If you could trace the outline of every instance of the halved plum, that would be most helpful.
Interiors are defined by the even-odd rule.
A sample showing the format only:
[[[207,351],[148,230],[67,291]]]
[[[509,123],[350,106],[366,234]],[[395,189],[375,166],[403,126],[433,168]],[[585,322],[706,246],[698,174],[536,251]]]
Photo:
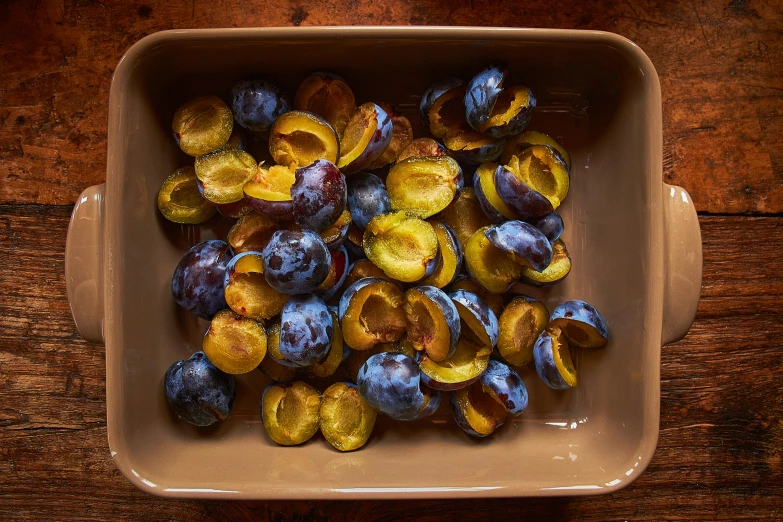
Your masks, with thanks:
[[[420,283],[424,285],[434,286],[438,288],[442,288],[451,283],[458,276],[462,266],[463,255],[461,246],[455,232],[447,224],[434,220],[428,220],[433,227],[438,238],[440,254],[440,261],[434,272],[429,276],[424,278]]]
[[[199,190],[194,168],[187,166],[178,169],[165,180],[159,190],[157,198],[157,205],[162,215],[169,221],[182,224],[199,224],[213,217],[216,213],[216,207],[202,196]]]
[[[270,240],[272,235],[279,227],[278,222],[265,214],[261,214],[253,212],[239,218],[229,231],[227,241],[231,246],[234,252],[238,254],[243,252],[252,251],[261,252]]]
[[[547,326],[549,319],[549,314],[547,308],[542,302],[526,296],[520,296],[511,300],[505,308],[499,318],[499,335],[497,348],[501,356],[510,364],[517,366],[524,366],[533,361],[533,348],[539,336]]]
[[[368,350],[377,344],[397,341],[405,333],[407,325],[405,313],[403,309],[403,292],[397,285],[379,278],[370,277],[358,280],[347,288],[339,302],[339,317],[345,343],[354,350]]]
[[[406,148],[413,138],[413,133],[410,121],[397,110],[393,105],[383,102],[377,103],[389,116],[392,122],[392,137],[390,142],[386,149],[377,160],[374,161],[368,168],[371,170],[378,169],[394,163],[397,159],[401,151]]]
[[[454,302],[460,318],[482,345],[486,346],[492,349],[498,343],[498,318],[492,310],[477,294],[463,290],[458,290],[447,295]]]
[[[564,162],[557,156],[552,148],[544,145],[534,145],[522,151],[519,156],[513,156],[507,165],[498,167],[495,173],[495,183],[498,195],[513,211],[524,217],[533,217],[542,216],[557,209],[569,191],[570,176]]]
[[[508,219],[519,219],[519,215],[513,210],[502,200],[498,194],[495,182],[495,173],[499,166],[497,163],[484,163],[478,167],[474,176],[474,189],[476,197],[481,209],[492,222],[496,223],[500,223]]]
[[[483,134],[497,138],[518,134],[524,130],[529,123],[536,105],[536,99],[528,87],[521,85],[515,85],[503,89],[495,101],[488,118],[478,126],[477,130]]]
[[[488,393],[484,389],[481,382],[475,382],[469,386],[455,391],[451,397],[451,409],[454,420],[460,428],[471,436],[480,437],[487,437],[503,425],[508,415],[508,411],[505,406],[496,400]]]
[[[523,283],[534,286],[550,286],[560,282],[567,276],[571,269],[571,260],[565,245],[562,239],[558,239],[552,245],[552,249],[553,253],[552,260],[546,268],[540,272],[528,267],[522,267],[521,279]]]
[[[539,336],[534,346],[534,356],[536,372],[545,384],[554,389],[563,390],[577,387],[577,372],[571,357],[568,341],[559,327],[550,324]]]
[[[342,136],[349,120],[356,110],[356,104],[354,95],[350,87],[343,78],[334,74],[322,72],[315,72],[302,82],[296,92],[294,100],[294,106],[297,110],[308,111],[324,118],[337,131],[338,135]]]
[[[352,218],[350,210],[346,207],[337,219],[325,229],[320,234],[328,248],[333,249],[340,247],[345,241],[348,235],[349,229],[352,222]]]
[[[443,394],[441,390],[431,388],[423,384],[425,376],[422,373],[422,381],[421,390],[424,397],[424,404],[414,420],[419,420],[432,415],[438,410],[442,401]]]
[[[465,88],[460,86],[449,90],[440,95],[431,106],[428,116],[430,133],[437,138],[445,138],[449,136],[453,136],[470,130],[470,128],[465,120],[465,112],[463,100],[465,95]]]
[[[604,346],[608,339],[608,329],[605,321],[597,309],[588,303],[580,300],[571,300],[563,303],[556,307],[551,316],[551,324],[559,327],[569,341],[571,345],[583,348],[596,348]]]
[[[458,278],[447,287],[449,294],[459,290],[464,290],[478,295],[490,308],[494,312],[496,316],[500,315],[504,307],[504,302],[503,295],[491,292],[479,284],[473,279],[466,275],[458,276]]]
[[[407,338],[416,350],[426,352],[428,357],[432,360],[438,362],[446,359],[453,354],[456,349],[461,330],[459,314],[452,300],[441,290],[432,286],[419,286],[406,291],[404,297],[405,301],[403,307],[407,323]]]
[[[528,405],[528,392],[519,374],[503,362],[496,360],[490,360],[486,371],[481,375],[480,382],[483,390],[503,406],[511,415],[516,416],[520,415]]]
[[[296,180],[295,172],[287,167],[275,165],[268,168],[259,165],[257,171],[249,182],[244,185],[243,190],[245,198],[255,210],[276,219],[290,220],[294,218],[294,207],[291,192],[291,188]]]
[[[374,103],[370,102],[360,105],[350,119],[340,142],[341,155],[336,165],[346,174],[356,173],[367,168],[381,156],[391,142],[393,125],[390,117],[383,109]]]
[[[231,135],[234,121],[232,112],[225,102],[216,96],[202,96],[189,101],[178,108],[174,115],[172,123],[172,130],[181,150],[191,156],[198,157],[219,149],[225,145]]]
[[[299,231],[279,230],[273,234],[262,253],[264,261],[264,274],[271,287],[280,292],[292,295],[313,292],[328,278],[331,261],[330,253],[320,236],[314,232],[306,229]]]
[[[489,227],[481,227],[469,240],[465,248],[465,264],[468,272],[475,281],[491,292],[498,293],[505,293],[511,285],[521,277],[523,270],[523,266],[515,261],[502,250],[494,246],[485,235]]]
[[[320,417],[321,395],[315,388],[301,381],[269,385],[264,391],[261,398],[261,416],[264,427],[271,440],[280,445],[288,446],[301,444],[307,441],[318,431],[320,424]]]
[[[417,138],[415,139],[399,153],[396,161],[399,162],[412,157],[436,157],[447,156],[448,154],[444,146],[431,138],[425,138]]]
[[[422,382],[429,387],[446,391],[452,391],[467,387],[477,380],[486,369],[493,349],[471,341],[463,337],[459,341],[453,354],[445,360],[435,361],[427,355],[422,355],[419,363],[422,374]]]
[[[228,305],[235,313],[259,321],[270,318],[280,313],[288,296],[273,289],[266,280],[263,273],[263,258],[260,252],[248,251],[237,255],[231,260],[227,268],[225,278],[225,298]]]
[[[353,221],[359,229],[364,230],[371,219],[377,215],[389,212],[391,208],[390,204],[389,195],[383,180],[374,174],[365,172],[352,175],[348,181],[348,203]]]
[[[332,446],[340,451],[350,451],[358,449],[365,445],[371,434],[375,424],[377,413],[361,395],[356,386],[350,383],[340,382],[333,384],[326,389],[323,395],[320,411],[320,423],[321,431],[325,438]]]
[[[330,249],[331,260],[329,274],[326,279],[315,292],[316,295],[325,301],[330,300],[338,291],[343,286],[348,275],[348,255],[346,247],[342,246],[336,249]]]
[[[453,90],[462,87],[464,83],[461,79],[454,77],[448,77],[437,81],[428,87],[421,98],[419,106],[419,117],[422,125],[429,128],[429,115],[432,107],[438,99],[445,93]]]
[[[214,316],[202,342],[202,349],[211,362],[222,371],[229,374],[241,374],[249,372],[256,368],[267,353],[267,336],[263,325],[255,320],[239,315],[230,310],[224,310],[219,312]]]
[[[553,254],[552,248],[546,236],[534,226],[521,221],[512,220],[488,228],[485,233],[486,236],[493,245],[507,253],[514,261],[524,266],[528,266],[538,271],[544,270],[551,262]]]
[[[444,145],[452,154],[457,159],[467,164],[474,165],[478,165],[482,163],[495,161],[500,157],[504,148],[505,140],[498,138],[489,137],[473,131],[467,131],[457,134],[444,137]]]
[[[370,221],[364,233],[363,246],[367,258],[380,268],[391,278],[404,282],[415,282],[434,272],[438,265],[439,249],[437,236],[432,225],[423,220],[404,211],[393,212],[393,213],[378,215]]]
[[[332,345],[332,339],[334,334],[333,319],[325,303],[315,295],[309,294],[305,294],[290,297],[286,302],[280,314],[281,323],[280,332],[279,351],[285,359],[301,366],[311,366],[322,360],[328,353]]]
[[[564,231],[564,223],[562,218],[557,211],[553,211],[543,216],[534,218],[527,218],[525,221],[536,227],[539,230],[546,236],[550,243],[554,243],[561,236]]]
[[[507,71],[497,65],[490,65],[471,79],[463,94],[464,116],[468,123],[474,130],[481,132],[483,126],[489,119],[496,102],[503,90],[503,85],[507,76]]]
[[[410,158],[397,163],[391,168],[386,180],[392,210],[406,210],[421,218],[427,218],[439,212],[447,207],[461,191],[463,187],[463,174],[459,165],[452,157],[445,156],[441,157],[428,157]]]
[[[525,131],[508,139],[500,160],[504,164],[509,163],[512,156],[519,156],[522,151],[531,146],[536,145],[546,145],[552,147],[558,153],[570,172],[571,166],[571,159],[567,150],[559,143],[550,136],[541,132],[529,130]]]
[[[324,378],[333,375],[337,370],[343,360],[344,352],[344,343],[343,338],[339,324],[337,314],[330,312],[332,317],[333,325],[333,331],[331,343],[328,353],[322,360],[308,367],[307,369],[313,376]]]
[[[345,178],[336,165],[326,160],[318,159],[303,167],[299,168],[295,171],[295,182],[291,187],[290,193],[293,201],[294,220],[301,226],[320,232],[324,230],[336,221],[345,209],[347,200],[347,187]]]
[[[304,167],[319,159],[336,163],[339,156],[340,149],[338,136],[335,130],[327,121],[313,113],[304,111],[291,111],[283,114],[275,120],[270,132],[269,141],[269,150],[272,157],[277,164],[293,169]]]
[[[203,196],[208,200],[217,204],[233,203],[240,200],[244,197],[243,188],[247,182],[251,180],[258,170],[257,164],[253,157],[245,151],[237,150],[219,150],[196,158],[194,170],[197,177],[203,184]]]
[[[492,223],[483,211],[477,199],[474,189],[470,187],[465,187],[459,197],[441,212],[437,218],[442,222],[450,227],[455,233],[461,246],[464,247],[472,234],[477,230]]]

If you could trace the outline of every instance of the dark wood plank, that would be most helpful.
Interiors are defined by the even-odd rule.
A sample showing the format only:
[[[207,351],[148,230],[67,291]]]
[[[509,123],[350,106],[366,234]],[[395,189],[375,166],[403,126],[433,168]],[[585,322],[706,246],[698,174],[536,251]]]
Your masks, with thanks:
[[[82,188],[105,180],[107,101],[112,72],[122,53],[141,37],[163,29],[182,28],[357,24],[414,25],[428,24],[596,29],[616,32],[635,41],[649,54],[660,75],[663,95],[665,179],[689,189],[699,210],[717,213],[731,212],[776,213],[783,212],[783,10],[779,3],[748,0],[657,2],[593,0],[569,4],[540,0],[507,3],[478,0],[379,2],[361,0],[350,3],[308,0],[292,3],[248,3],[225,0],[180,2],[108,2],[49,0],[26,3],[18,0],[0,4],[0,203],[72,204]]]
[[[0,519],[18,518],[114,520],[232,520],[248,518],[281,521],[332,520],[500,520],[700,520],[780,519],[783,515],[783,348],[783,269],[779,246],[783,241],[783,218],[701,217],[704,246],[704,288],[696,322],[684,341],[664,347],[662,357],[661,433],[658,448],[649,469],[631,486],[613,495],[589,498],[479,501],[316,502],[258,503],[173,501],[156,498],[137,491],[118,473],[108,453],[105,419],[104,349],[82,342],[73,325],[66,300],[63,273],[64,241],[70,208],[29,205],[0,205],[0,492]]]

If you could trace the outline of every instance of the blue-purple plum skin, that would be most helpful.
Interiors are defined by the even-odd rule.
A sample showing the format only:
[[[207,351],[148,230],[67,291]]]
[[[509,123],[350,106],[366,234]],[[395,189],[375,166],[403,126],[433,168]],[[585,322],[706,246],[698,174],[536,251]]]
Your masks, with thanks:
[[[371,356],[359,370],[356,383],[362,397],[375,409],[396,420],[415,420],[419,415],[424,405],[425,398],[420,386],[420,371],[418,365],[414,359],[402,353],[385,352]]]
[[[277,230],[272,236],[269,242],[262,252],[265,278],[271,287],[280,292],[292,295],[314,292],[327,278],[331,261],[331,257],[328,249],[319,235],[313,231],[305,229],[300,231]]]
[[[439,408],[442,401],[442,397],[443,393],[439,390],[436,389],[422,388],[423,393],[429,395],[429,401],[419,413],[415,419],[418,420],[428,417],[435,413]]]
[[[553,255],[551,244],[543,232],[532,225],[522,221],[510,220],[501,224],[490,227],[484,234],[495,247],[513,255],[516,259],[525,261],[536,271],[543,271],[551,262]]]
[[[492,310],[477,294],[464,290],[458,290],[447,295],[451,300],[465,307],[474,317],[482,327],[493,348],[497,344],[499,335],[499,323],[496,315]]]
[[[208,426],[228,417],[232,409],[236,395],[236,383],[234,377],[221,371],[211,363],[203,352],[196,352],[188,359],[176,362],[167,369],[164,380],[164,392],[168,403],[177,416],[189,423],[198,426]]]
[[[320,159],[304,167],[295,170],[295,183],[291,186],[291,191],[295,220],[302,227],[321,232],[337,220],[345,208],[347,200],[347,188],[345,178],[336,165],[326,160]]]
[[[172,295],[179,306],[183,307],[202,319],[211,320],[214,315],[221,310],[228,308],[225,299],[224,285],[226,270],[233,256],[233,252],[228,243],[218,240],[210,240],[198,244],[189,249],[179,262],[172,277],[171,286]]]
[[[553,338],[550,332],[545,329],[538,338],[534,346],[534,359],[536,371],[538,375],[545,384],[551,388],[558,390],[567,390],[571,388],[561,375],[555,363],[554,354]]]
[[[482,386],[492,391],[495,397],[497,397],[511,415],[518,416],[524,411],[528,404],[528,392],[519,374],[503,362],[494,359],[489,361],[489,365],[482,375],[480,379]]]
[[[493,107],[502,90],[502,85],[506,77],[506,71],[497,66],[493,65],[483,70],[473,77],[467,86],[464,100],[466,120],[473,129],[480,132],[481,125],[485,123],[489,118]]]
[[[469,165],[477,165],[488,162],[492,162],[498,159],[502,154],[505,144],[505,140],[500,140],[493,143],[490,143],[477,148],[466,150],[449,150],[450,154],[457,160]]]
[[[571,300],[563,303],[554,309],[549,321],[560,327],[570,344],[584,348],[596,348],[605,345],[608,339],[608,328],[604,319],[597,309],[588,303],[580,300]]]
[[[389,145],[392,138],[393,124],[389,115],[377,104],[373,104],[374,116],[376,123],[376,129],[366,147],[359,156],[341,169],[345,174],[353,174],[370,167],[383,153]]]
[[[494,223],[502,223],[507,219],[493,206],[492,206],[484,193],[479,176],[476,172],[474,175],[474,193],[481,209],[490,220]]]
[[[534,218],[527,218],[525,221],[536,227],[539,230],[546,236],[550,243],[554,243],[562,234],[564,230],[564,223],[562,218],[557,211],[553,211],[543,216]]]
[[[231,93],[231,105],[235,120],[241,126],[251,131],[261,132],[269,130],[278,116],[289,111],[290,104],[286,96],[272,83],[262,80],[243,80],[235,84]]]
[[[455,77],[448,77],[437,81],[428,87],[422,96],[419,106],[419,116],[421,124],[425,127],[429,129],[429,114],[430,110],[439,97],[445,93],[455,88],[462,86],[464,82],[460,79]]]
[[[384,182],[377,175],[370,173],[358,173],[351,176],[348,185],[348,202],[353,222],[363,231],[371,219],[377,215],[390,212],[391,208],[389,195]]]
[[[453,418],[459,427],[468,434],[474,437],[483,438],[491,434],[481,434],[473,430],[463,413],[456,398],[456,393],[452,393],[451,396],[450,405]],[[505,422],[499,422],[495,427],[495,431],[502,426]]]
[[[281,322],[279,346],[280,353],[289,361],[299,366],[305,367],[315,364],[324,358],[330,350],[333,333],[333,320],[325,303],[315,295],[309,294],[293,296],[287,300],[281,312]]]
[[[495,184],[499,197],[515,212],[524,218],[542,216],[553,211],[552,203],[544,196],[530,187],[518,178],[509,170],[500,164],[495,171]]]

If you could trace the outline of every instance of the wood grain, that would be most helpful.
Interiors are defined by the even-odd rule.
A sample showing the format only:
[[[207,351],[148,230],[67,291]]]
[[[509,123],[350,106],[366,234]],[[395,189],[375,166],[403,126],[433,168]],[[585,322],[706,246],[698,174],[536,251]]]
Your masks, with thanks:
[[[778,519],[783,516],[783,300],[783,266],[779,246],[783,241],[783,217],[703,216],[700,221],[704,240],[704,287],[696,322],[685,340],[664,347],[662,357],[661,432],[657,451],[649,468],[634,484],[615,494],[591,498],[476,501],[315,502],[261,503],[175,501],[156,498],[136,490],[122,477],[109,456],[105,419],[105,376],[103,347],[85,344],[74,329],[65,295],[63,250],[70,208],[32,205],[0,205],[0,509],[0,519],[171,520],[225,520],[250,519],[284,521],[489,520],[703,520]]]
[[[628,0],[603,2],[592,0],[572,4],[542,0],[501,3],[488,0],[404,0],[392,2],[322,0],[248,2],[192,0],[174,3],[147,0],[118,2],[46,0],[35,2],[12,0],[0,4],[0,203],[72,204],[82,189],[105,180],[107,106],[112,71],[125,50],[141,37],[164,29],[309,25],[464,25],[595,29],[616,32],[638,43],[650,56],[659,73],[662,87],[665,147],[664,179],[687,188],[699,210],[714,213],[783,213],[783,10],[778,1],[739,0],[674,2]]]

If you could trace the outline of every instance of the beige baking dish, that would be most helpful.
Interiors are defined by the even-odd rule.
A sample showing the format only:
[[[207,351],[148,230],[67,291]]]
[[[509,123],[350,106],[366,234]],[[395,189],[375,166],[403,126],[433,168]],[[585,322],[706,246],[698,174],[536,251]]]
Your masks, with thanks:
[[[108,437],[111,454],[122,473],[142,490],[165,496],[271,499],[469,497],[596,494],[620,489],[640,475],[652,457],[659,434],[660,346],[684,337],[694,318],[701,285],[701,238],[694,206],[685,190],[662,183],[661,93],[657,73],[647,56],[633,43],[615,34],[588,31],[476,28],[334,27],[165,31],[142,39],[129,50],[117,66],[111,88],[106,183],[86,189],[74,208],[66,248],[67,293],[78,329],[87,341],[106,344]],[[434,418],[414,423],[380,422],[366,448],[343,455],[319,439],[294,448],[277,447],[263,434],[257,403],[265,382],[259,371],[242,377],[236,407],[229,420],[212,429],[195,429],[170,415],[162,390],[163,371],[173,362],[199,349],[206,323],[178,310],[169,290],[171,272],[187,247],[226,230],[200,230],[166,223],[156,210],[155,197],[161,181],[183,161],[171,136],[170,123],[174,109],[189,97],[207,93],[226,94],[237,79],[254,73],[270,77],[290,91],[312,70],[335,71],[348,79],[359,100],[385,100],[402,105],[418,129],[414,109],[418,96],[432,81],[447,75],[468,76],[492,61],[508,64],[513,80],[529,84],[540,102],[530,127],[560,137],[573,156],[572,189],[562,209],[574,269],[564,283],[547,291],[530,291],[552,307],[566,298],[583,298],[600,308],[608,323],[612,337],[606,348],[578,354],[579,388],[555,393],[539,382],[533,371],[522,374],[531,395],[529,410],[487,440],[472,440],[455,426],[445,406]]]

